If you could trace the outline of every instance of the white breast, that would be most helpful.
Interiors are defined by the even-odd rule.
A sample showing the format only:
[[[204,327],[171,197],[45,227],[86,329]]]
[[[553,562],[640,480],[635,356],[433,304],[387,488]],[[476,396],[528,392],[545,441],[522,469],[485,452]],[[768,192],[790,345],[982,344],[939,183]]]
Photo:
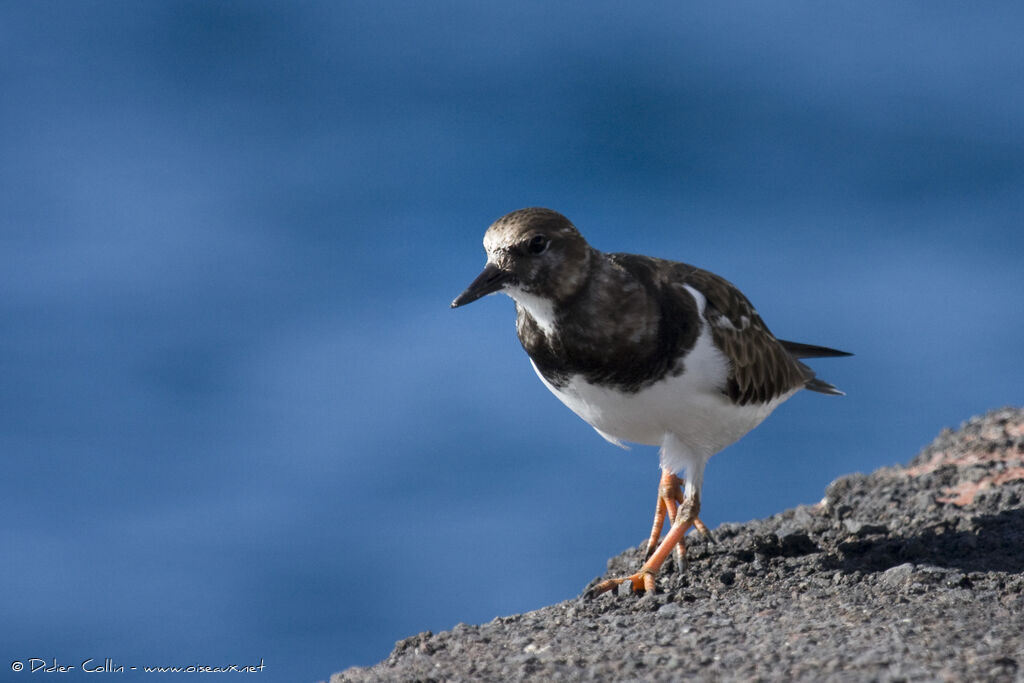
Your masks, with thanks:
[[[675,447],[662,449],[662,464],[677,473],[697,461],[704,461],[754,428],[795,391],[766,404],[741,406],[735,405],[723,392],[728,374],[728,360],[713,344],[707,324],[702,322],[702,328],[694,347],[685,360],[685,372],[678,376],[669,376],[634,393],[588,383],[581,375],[572,376],[565,387],[556,387],[547,381],[534,364],[535,371],[551,392],[610,442],[623,446],[622,441],[661,446],[666,443],[666,436],[673,434]],[[703,309],[704,297],[694,291],[699,307]]]

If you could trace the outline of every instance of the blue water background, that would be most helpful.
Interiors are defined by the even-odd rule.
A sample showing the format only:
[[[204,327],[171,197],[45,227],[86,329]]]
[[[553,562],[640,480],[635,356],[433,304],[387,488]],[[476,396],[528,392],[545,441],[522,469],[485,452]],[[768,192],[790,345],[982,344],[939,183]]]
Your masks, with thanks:
[[[1003,403],[1024,403],[1024,232],[1024,10],[1019,3],[736,3],[690,7],[661,1],[630,9],[617,2],[37,2],[0,5],[0,454],[4,468],[0,506],[0,670],[33,657],[76,666],[89,656],[127,666],[266,663],[262,680],[314,681],[350,665],[374,663],[408,634],[477,622],[574,597],[612,555],[645,537],[659,473],[654,448],[614,449],[559,404],[537,381],[514,335],[512,302],[495,296],[454,312],[446,306],[483,267],[482,234],[491,220],[520,206],[545,205],[567,214],[600,250],[650,253],[707,267],[741,286],[779,337],[853,350],[855,358],[812,361],[848,397],[798,395],[761,427],[708,464],[702,517],[712,527],[816,501],[835,476],[905,461],[942,429]]]

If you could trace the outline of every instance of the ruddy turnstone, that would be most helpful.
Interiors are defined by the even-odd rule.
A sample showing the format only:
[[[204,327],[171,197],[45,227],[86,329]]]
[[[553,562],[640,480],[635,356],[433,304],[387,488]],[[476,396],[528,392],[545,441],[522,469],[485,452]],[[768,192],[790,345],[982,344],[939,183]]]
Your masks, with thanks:
[[[799,359],[851,355],[834,349],[776,339],[745,296],[724,278],[687,264],[640,255],[601,252],[590,246],[566,217],[548,208],[526,208],[502,216],[489,227],[483,241],[488,261],[479,276],[451,304],[452,309],[502,291],[516,302],[518,336],[539,378],[554,395],[611,443],[622,446],[624,441],[659,446],[662,473],[646,560],[636,574],[604,581],[587,593],[593,597],[629,580],[634,590],[653,591],[657,572],[674,548],[681,568],[685,557],[684,535],[692,527],[708,534],[698,517],[704,468],[709,458],[753,429],[784,401],[801,389],[841,396],[839,389],[820,379]],[[659,543],[666,515],[671,527]]]

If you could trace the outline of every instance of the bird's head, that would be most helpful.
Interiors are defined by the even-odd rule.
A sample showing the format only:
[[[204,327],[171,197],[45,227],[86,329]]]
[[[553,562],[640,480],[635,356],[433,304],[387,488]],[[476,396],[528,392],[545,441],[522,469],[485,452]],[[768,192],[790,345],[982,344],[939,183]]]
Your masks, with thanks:
[[[483,242],[487,257],[487,262],[483,271],[450,305],[455,308],[472,302],[489,294],[502,291],[521,303],[526,299],[540,299],[553,305],[569,299],[584,283],[589,271],[592,250],[570,221],[558,212],[542,208],[526,208],[508,214],[495,221],[486,231]]]

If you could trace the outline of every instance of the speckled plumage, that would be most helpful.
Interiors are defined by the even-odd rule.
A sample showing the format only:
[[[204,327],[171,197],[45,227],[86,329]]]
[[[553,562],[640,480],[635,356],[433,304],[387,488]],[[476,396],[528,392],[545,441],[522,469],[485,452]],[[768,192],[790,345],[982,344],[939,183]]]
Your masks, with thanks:
[[[691,265],[646,256],[618,253],[604,254],[590,247],[567,218],[549,209],[531,208],[513,212],[495,221],[484,236],[490,263],[515,274],[502,287],[517,303],[517,332],[521,343],[545,379],[554,386],[563,386],[571,375],[580,375],[590,381],[632,393],[667,376],[678,375],[685,371],[685,354],[692,349],[702,324],[709,324],[714,342],[730,361],[730,371],[722,392],[737,404],[764,403],[800,387],[827,392],[835,388],[814,379],[814,372],[786,348],[790,343],[775,338],[745,296],[724,278]],[[526,296],[550,303],[558,334],[550,334],[526,302]],[[524,244],[539,233],[552,239],[546,259],[529,259]],[[699,291],[708,301],[701,321],[697,315],[697,305],[687,286]],[[827,355],[845,355],[822,347],[791,344]]]
[[[639,574],[625,578],[645,587],[663,561],[666,543],[682,546],[682,535],[691,524],[696,524],[704,466],[709,458],[753,429],[779,405],[802,388],[840,395],[838,389],[820,379],[798,358],[849,355],[829,348],[776,340],[746,297],[725,279],[694,266],[646,256],[618,253],[605,254],[591,247],[567,218],[549,209],[531,208],[510,213],[491,224],[483,240],[488,259],[485,269],[451,305],[455,308],[495,292],[504,292],[516,302],[518,337],[541,380],[560,400],[608,440],[621,446],[623,441],[660,446],[664,485],[679,486],[674,475],[685,471],[685,493],[676,516],[675,493],[660,494],[655,533],[666,509],[674,519],[673,530]]]

